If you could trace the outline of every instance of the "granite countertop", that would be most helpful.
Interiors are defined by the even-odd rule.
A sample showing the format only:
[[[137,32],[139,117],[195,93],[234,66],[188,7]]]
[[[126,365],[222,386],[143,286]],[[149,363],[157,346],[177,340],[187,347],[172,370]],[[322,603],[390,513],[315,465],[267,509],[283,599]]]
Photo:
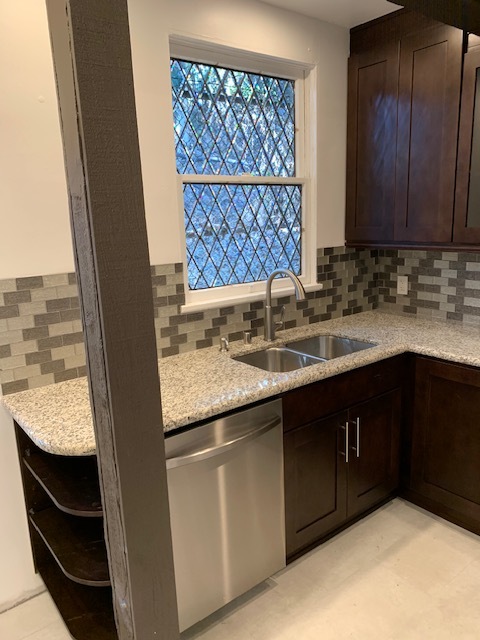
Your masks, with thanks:
[[[331,334],[374,342],[375,347],[288,373],[270,373],[233,360],[232,356],[265,348],[266,344],[263,338],[255,338],[248,347],[238,342],[232,344],[229,353],[220,353],[217,346],[159,360],[164,428],[167,432],[322,379],[336,375],[407,351],[480,367],[480,328],[463,325],[459,323],[426,320],[374,311],[359,314],[294,329],[278,333],[274,344],[279,345],[288,341],[316,335]],[[61,455],[89,455],[95,453],[95,442],[86,377],[5,396],[2,403],[17,422],[39,447],[48,452]]]

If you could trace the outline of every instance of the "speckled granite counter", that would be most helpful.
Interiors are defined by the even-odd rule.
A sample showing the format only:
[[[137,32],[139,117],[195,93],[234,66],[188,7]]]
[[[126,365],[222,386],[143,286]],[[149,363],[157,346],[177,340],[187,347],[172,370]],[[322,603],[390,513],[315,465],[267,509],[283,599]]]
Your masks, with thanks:
[[[265,348],[266,344],[262,338],[257,338],[247,347],[240,343],[233,343],[228,354],[220,353],[216,347],[167,358],[159,362],[164,426],[166,432],[222,413],[349,370],[408,351],[475,366],[480,366],[480,328],[470,327],[455,323],[436,322],[372,311],[279,333],[275,344],[315,335],[332,334],[375,342],[376,347],[288,373],[269,373],[251,366],[232,360],[231,356]],[[3,404],[28,435],[45,451],[63,455],[88,455],[96,451],[86,378],[82,378],[10,395],[3,398]]]

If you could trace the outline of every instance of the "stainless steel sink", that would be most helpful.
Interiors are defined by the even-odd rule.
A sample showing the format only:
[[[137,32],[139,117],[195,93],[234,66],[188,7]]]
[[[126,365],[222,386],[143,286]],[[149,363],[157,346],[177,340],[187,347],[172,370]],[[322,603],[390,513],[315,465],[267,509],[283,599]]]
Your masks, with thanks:
[[[282,347],[270,347],[268,349],[238,356],[233,359],[256,367],[271,372],[286,372],[295,370],[309,366],[320,362],[318,358],[310,357],[305,354]]]
[[[331,335],[324,335],[290,342],[282,347],[271,347],[264,350],[238,356],[233,359],[270,372],[288,372],[363,350],[377,345],[373,343],[349,339]]]
[[[324,361],[329,360],[376,346],[374,343],[367,342],[349,339],[332,335],[324,335],[303,339],[288,343],[284,347],[312,357],[318,358]]]

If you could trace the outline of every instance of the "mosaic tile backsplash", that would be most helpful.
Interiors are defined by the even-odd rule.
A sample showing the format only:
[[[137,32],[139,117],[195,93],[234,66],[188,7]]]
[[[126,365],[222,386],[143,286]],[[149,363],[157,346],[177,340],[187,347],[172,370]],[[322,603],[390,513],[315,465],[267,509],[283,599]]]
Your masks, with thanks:
[[[3,395],[85,375],[85,355],[75,274],[61,274],[0,281],[0,379]],[[180,313],[180,307],[185,301],[185,284],[182,264],[169,264],[152,267],[152,283],[158,356],[163,357],[210,346],[219,342],[220,336],[227,336],[231,341],[241,339],[244,331],[251,330],[254,336],[263,331],[263,301],[255,302],[186,314]],[[307,294],[306,301],[296,302],[294,295],[277,299],[277,313],[285,305],[285,327],[290,328],[375,308],[376,292],[373,279],[377,262],[370,251],[353,251],[341,247],[318,250],[317,277],[324,289]]]
[[[321,290],[308,293],[306,301],[296,302],[294,295],[276,299],[277,313],[285,305],[285,328],[291,328],[377,308],[425,317],[456,320],[480,325],[480,254],[405,250],[359,250],[336,247],[318,250],[317,259],[317,280],[324,286]],[[85,354],[75,273],[0,280],[0,379],[3,395],[85,375]],[[158,357],[164,357],[218,344],[221,336],[226,336],[232,341],[240,339],[246,329],[259,336],[263,331],[264,302],[260,301],[187,314],[180,313],[180,306],[185,302],[185,284],[182,264],[169,264],[152,267],[152,284]],[[409,275],[409,291],[407,296],[396,295],[397,275]]]
[[[470,324],[480,324],[480,253],[400,250],[378,250],[376,279],[378,289],[378,308],[434,319],[455,320]],[[396,295],[397,275],[407,275],[409,280],[408,296]]]
[[[209,346],[219,342],[220,336],[227,336],[230,341],[241,339],[245,330],[251,330],[254,336],[263,332],[264,300],[188,314],[180,314],[180,306],[185,302],[182,264],[153,267],[155,321],[159,356],[163,357]],[[323,289],[307,294],[307,299],[298,303],[293,295],[276,299],[276,313],[280,313],[282,305],[285,305],[285,328],[290,328],[362,311],[372,309],[376,299],[373,282],[375,262],[368,251],[351,251],[343,247],[319,250],[317,260],[317,280],[323,284]]]
[[[77,288],[75,274],[61,274],[56,275],[0,280],[0,378],[3,394],[10,393],[65,380],[85,375],[85,354]]]

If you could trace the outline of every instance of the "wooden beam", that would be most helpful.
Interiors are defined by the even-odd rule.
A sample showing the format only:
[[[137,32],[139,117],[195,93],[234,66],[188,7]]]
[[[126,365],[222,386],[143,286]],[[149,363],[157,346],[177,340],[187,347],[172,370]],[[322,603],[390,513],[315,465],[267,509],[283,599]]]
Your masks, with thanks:
[[[179,637],[170,526],[152,292],[134,94],[127,6],[126,0],[47,0],[47,5],[62,128],[74,248],[85,335],[91,402],[94,420],[117,629],[120,640],[171,640]]]
[[[433,19],[459,28],[480,35],[480,0],[388,0],[393,4],[417,11]]]

